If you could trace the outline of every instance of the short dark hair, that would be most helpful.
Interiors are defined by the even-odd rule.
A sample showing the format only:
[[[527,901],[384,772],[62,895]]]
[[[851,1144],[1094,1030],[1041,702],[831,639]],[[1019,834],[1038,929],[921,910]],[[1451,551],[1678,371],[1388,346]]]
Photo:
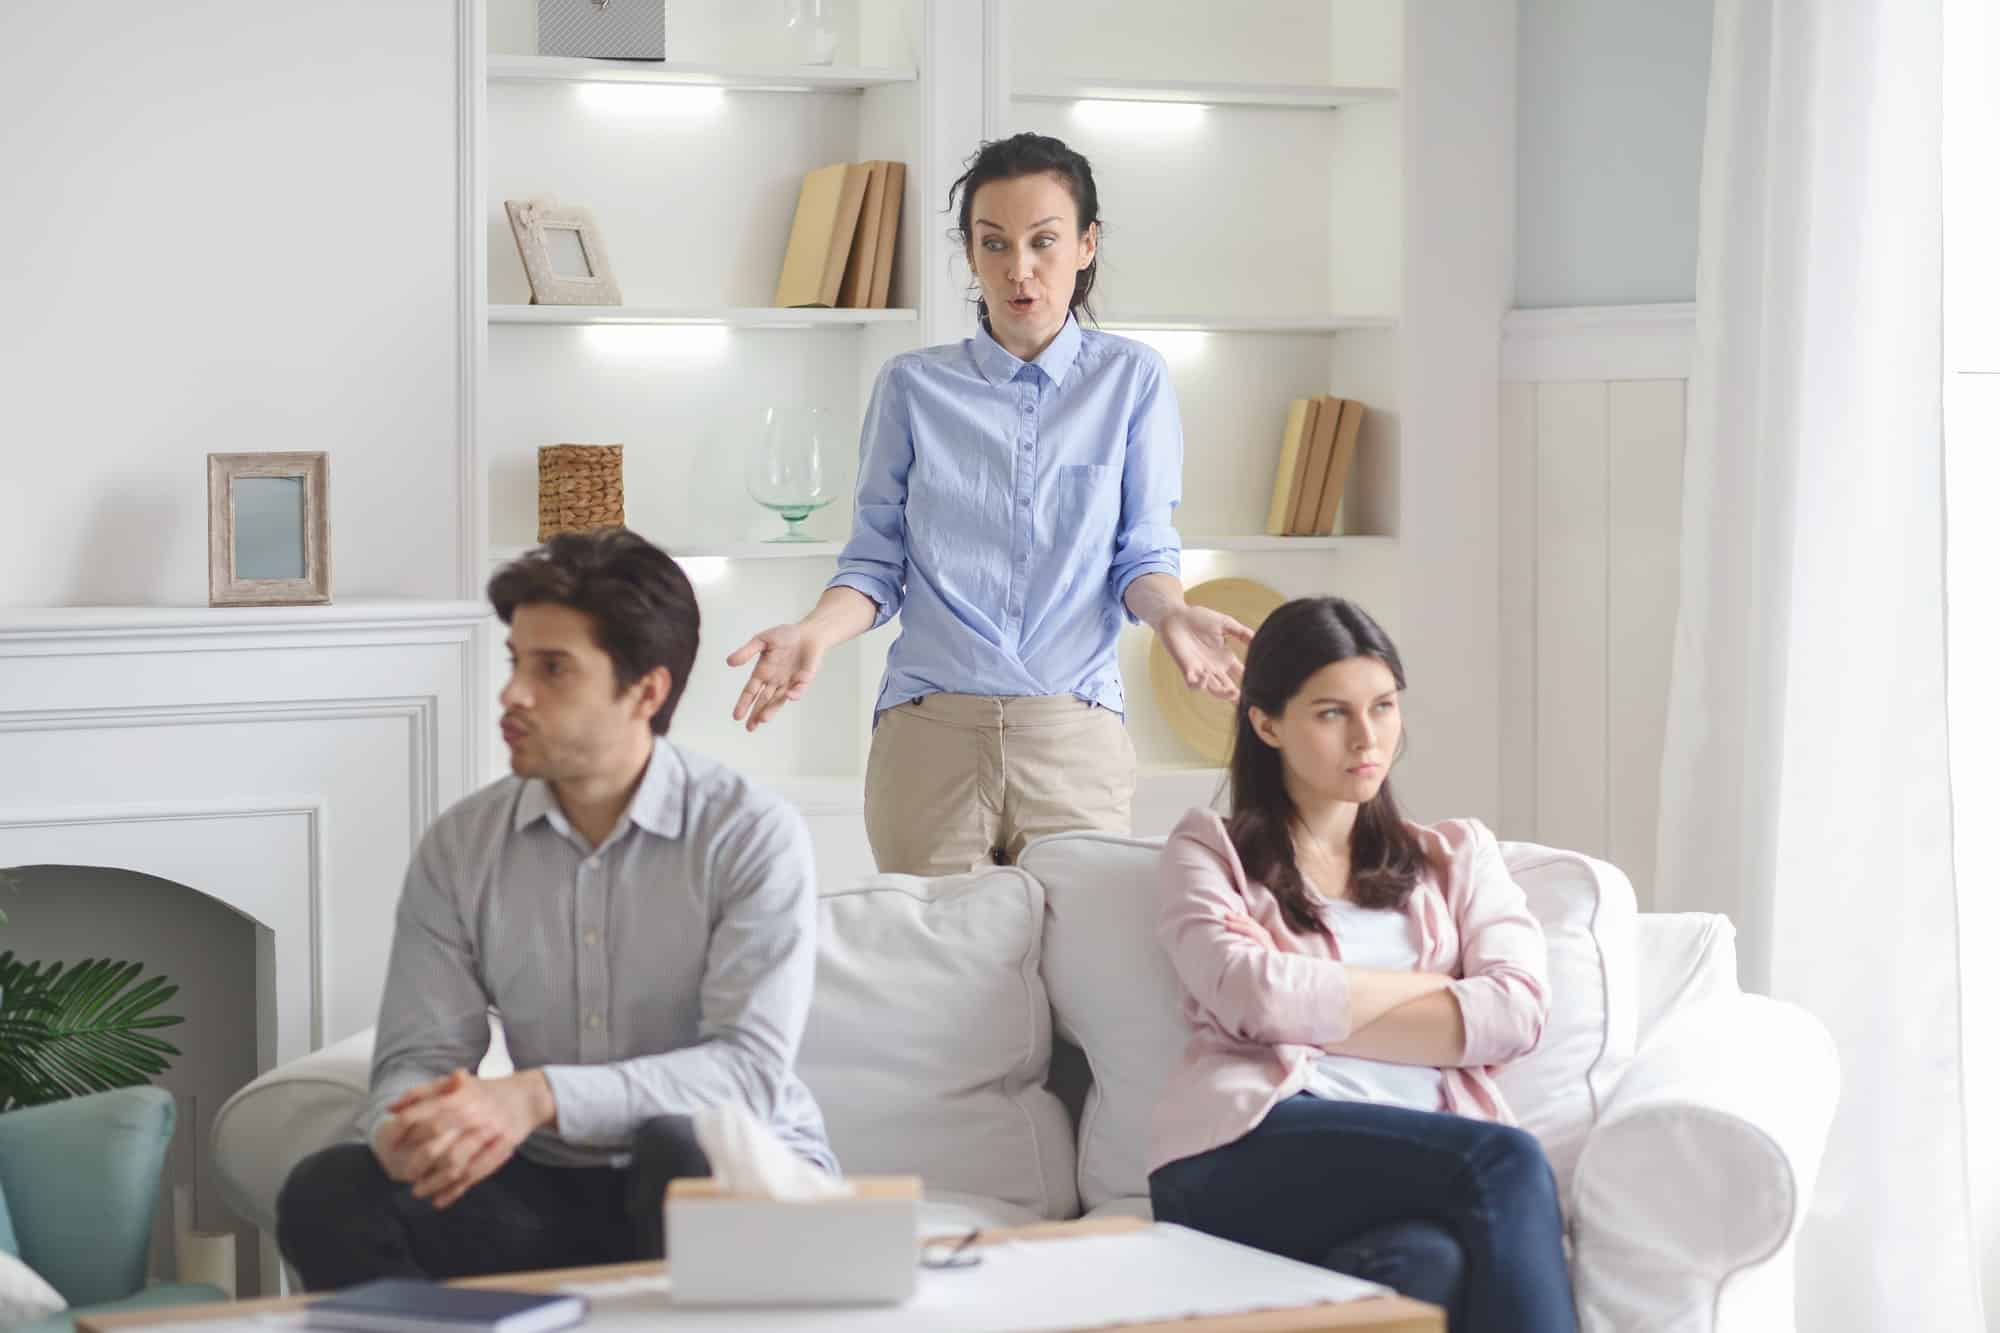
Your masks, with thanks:
[[[693,588],[684,571],[667,553],[625,527],[604,527],[587,532],[559,534],[502,568],[488,581],[487,596],[502,621],[510,624],[517,607],[534,604],[561,605],[584,613],[591,620],[593,641],[611,658],[618,688],[624,691],[655,667],[664,667],[672,677],[668,696],[649,722],[655,735],[665,734],[688,680],[699,646],[700,614]]]
[[[982,184],[1042,174],[1053,174],[1065,183],[1077,209],[1079,238],[1100,222],[1098,194],[1088,159],[1059,139],[1024,131],[1002,140],[986,141],[967,162],[967,170],[949,187],[948,206],[956,211],[957,225],[951,238],[961,246],[971,243],[973,196]],[[1095,258],[1078,276],[1069,307],[1096,319],[1090,303],[1100,262]],[[989,314],[983,296],[976,301],[981,319]]]

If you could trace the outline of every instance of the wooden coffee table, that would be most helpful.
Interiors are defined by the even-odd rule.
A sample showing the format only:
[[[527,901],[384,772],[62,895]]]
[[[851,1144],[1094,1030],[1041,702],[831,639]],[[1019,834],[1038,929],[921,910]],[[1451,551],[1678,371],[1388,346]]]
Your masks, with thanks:
[[[1444,1311],[1397,1295],[1351,1302],[1156,1323],[1120,1325],[1120,1329],[1141,1333],[1317,1333],[1363,1331],[1367,1333],[1445,1333]],[[303,1296],[147,1310],[77,1319],[78,1333],[112,1333],[117,1330],[297,1308],[313,1297]],[[658,1264],[647,1262],[459,1280],[452,1285],[523,1290],[550,1289],[564,1284],[642,1276],[660,1271]],[[984,1232],[993,1241],[1052,1239],[1085,1235],[1115,1234],[1144,1228],[1149,1224],[1134,1218],[1105,1217]],[[802,1323],[809,1325],[809,1317],[802,1312]]]

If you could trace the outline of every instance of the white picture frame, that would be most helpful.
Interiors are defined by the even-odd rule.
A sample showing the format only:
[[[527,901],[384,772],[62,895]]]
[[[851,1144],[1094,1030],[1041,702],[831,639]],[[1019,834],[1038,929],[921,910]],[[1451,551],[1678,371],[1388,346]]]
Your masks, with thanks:
[[[533,305],[621,305],[622,297],[609,263],[607,250],[590,209],[576,205],[559,205],[547,198],[505,201],[504,206],[527,276]]]

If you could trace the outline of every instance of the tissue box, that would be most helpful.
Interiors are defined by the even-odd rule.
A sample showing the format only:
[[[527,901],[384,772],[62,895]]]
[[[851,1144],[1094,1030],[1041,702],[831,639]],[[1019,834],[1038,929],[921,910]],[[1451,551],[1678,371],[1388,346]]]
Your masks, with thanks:
[[[918,1205],[922,1197],[921,1179],[911,1176],[850,1177],[851,1196],[797,1202],[723,1192],[711,1178],[672,1180],[665,1203],[672,1302],[689,1306],[894,1304],[909,1300],[915,1289],[918,1264]]]

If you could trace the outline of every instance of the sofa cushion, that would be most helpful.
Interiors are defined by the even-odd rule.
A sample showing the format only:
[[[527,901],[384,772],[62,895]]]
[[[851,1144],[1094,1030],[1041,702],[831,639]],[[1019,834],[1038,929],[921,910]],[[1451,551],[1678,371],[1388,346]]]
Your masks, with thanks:
[[[1021,856],[1019,865],[1042,883],[1048,900],[1042,965],[1058,1030],[1084,1051],[1092,1076],[1078,1128],[1078,1189],[1084,1208],[1094,1210],[1112,1200],[1148,1194],[1146,1163],[1154,1107],[1185,1048],[1189,1032],[1182,1015],[1179,982],[1155,934],[1161,839],[1138,839],[1078,831],[1036,840]]]
[[[1642,1044],[1661,1021],[1672,1014],[1715,997],[1739,993],[1734,924],[1726,916],[1703,913],[1646,913],[1640,918],[1636,935],[1638,1012],[1638,1039]]]
[[[59,1292],[37,1273],[12,1253],[0,1253],[0,1328],[15,1329],[27,1323],[67,1309],[67,1303]]]
[[[1551,1011],[1536,1050],[1500,1071],[1496,1081],[1521,1124],[1540,1139],[1554,1169],[1567,1216],[1577,1159],[1610,1091],[1634,1055],[1637,1030],[1636,898],[1629,880],[1617,867],[1582,854],[1525,843],[1501,843],[1503,858],[1547,937]]]
[[[22,1259],[74,1306],[85,1306],[126,1296],[144,1286],[163,1161],[174,1132],[177,1106],[171,1094],[159,1087],[136,1085],[9,1111],[0,1116],[0,1172]]]
[[[1043,889],[1031,876],[1009,867],[937,879],[882,874],[821,896],[815,992],[797,1068],[822,1108],[834,1149],[847,1173],[919,1173],[929,1190],[1001,1200],[1054,1220],[1076,1214],[1075,1150],[1066,1114],[1045,1087],[1051,1048],[1049,1001],[1042,977]]]

